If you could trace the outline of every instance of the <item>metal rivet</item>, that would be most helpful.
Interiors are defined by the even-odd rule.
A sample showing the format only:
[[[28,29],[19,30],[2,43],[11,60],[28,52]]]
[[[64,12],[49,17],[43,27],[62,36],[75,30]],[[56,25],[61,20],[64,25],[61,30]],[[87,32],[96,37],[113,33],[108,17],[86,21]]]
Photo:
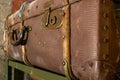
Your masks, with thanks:
[[[103,59],[108,59],[109,58],[109,54],[105,53],[107,54],[103,54]]]
[[[38,4],[36,7],[37,10],[38,6]]]
[[[62,36],[62,39],[65,39],[65,36]]]
[[[106,0],[103,0],[103,3],[106,3]]]
[[[65,12],[61,12],[61,15],[64,16],[65,16]]]
[[[86,71],[86,68],[84,67],[82,67],[82,71]]]
[[[106,31],[108,30],[108,26],[106,24],[104,27],[105,32]]]
[[[65,65],[65,64],[64,60],[62,64]]]
[[[105,37],[103,40],[104,43],[107,43],[108,41],[107,37],[106,39]]]
[[[64,60],[62,64],[65,65],[66,64]]]
[[[43,42],[43,46],[47,45],[46,44],[46,42]]]
[[[104,18],[107,18],[108,16],[107,12],[106,14],[105,12],[103,15]]]

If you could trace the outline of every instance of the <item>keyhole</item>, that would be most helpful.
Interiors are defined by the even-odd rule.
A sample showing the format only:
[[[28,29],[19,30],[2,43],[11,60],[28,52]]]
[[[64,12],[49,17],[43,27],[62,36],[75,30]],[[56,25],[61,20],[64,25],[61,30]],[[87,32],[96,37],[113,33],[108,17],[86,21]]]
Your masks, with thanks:
[[[53,23],[53,19],[51,19],[51,23]]]
[[[50,21],[53,26],[56,22],[57,20],[57,17],[55,15],[53,18],[52,17]]]

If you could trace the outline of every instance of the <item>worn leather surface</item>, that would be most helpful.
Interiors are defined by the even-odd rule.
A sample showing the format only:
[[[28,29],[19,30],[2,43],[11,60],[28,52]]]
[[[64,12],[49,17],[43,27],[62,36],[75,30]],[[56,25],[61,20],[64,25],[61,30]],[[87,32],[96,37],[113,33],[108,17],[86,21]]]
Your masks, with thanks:
[[[80,1],[75,3],[71,5],[71,27],[71,32],[70,30],[71,36],[71,62],[72,70],[74,74],[78,79],[83,80],[114,80],[114,76],[115,76],[117,72],[116,68],[118,67],[119,58],[118,49],[118,41],[116,31],[116,27],[114,9],[113,2],[110,0],[82,0]],[[63,53],[62,42],[65,36],[62,33],[61,29],[63,26],[61,28],[57,29],[43,29],[42,26],[41,21],[45,11],[44,7],[43,7],[46,2],[45,0],[36,0],[31,3],[26,5],[26,6],[23,13],[26,20],[24,25],[28,25],[32,27],[32,29],[29,33],[28,42],[27,40],[26,49],[27,50],[26,55],[30,63],[35,66],[49,70],[55,72],[62,74],[64,74],[63,67]],[[21,53],[21,46],[16,46],[18,47],[12,46],[9,41],[8,50],[8,54],[13,58],[16,60],[22,61]],[[15,24],[12,28],[12,29],[19,28],[20,23],[19,22],[20,20],[18,16],[20,12],[16,12],[9,17],[7,21],[8,23],[8,28],[10,24],[11,25]],[[61,0],[54,1],[54,5],[53,3],[51,7],[53,9],[62,5],[62,0]],[[64,12],[63,8],[65,7],[58,8]],[[35,16],[33,15],[38,15],[36,14],[40,14],[39,16]],[[75,0],[70,0],[70,2],[74,1]],[[32,18],[28,18],[31,17],[32,15]]]
[[[114,11],[112,7],[113,7],[111,1],[107,0],[106,1],[106,2],[95,0],[90,1],[86,0],[84,0],[84,1],[78,4],[72,6],[71,9],[71,45],[73,70],[76,75],[82,80],[99,80],[97,79],[104,80],[108,80],[107,76],[109,75],[110,76],[112,72],[113,74],[115,70],[115,64],[117,67],[116,59],[117,61],[118,51],[118,47],[116,35],[116,29],[115,25]],[[104,29],[104,26],[108,25],[107,26],[108,29]],[[105,15],[104,17],[104,13],[107,13],[106,17]],[[108,41],[104,41],[104,39],[108,39]],[[105,70],[103,67],[105,64]],[[106,55],[106,57],[103,56]],[[113,67],[114,69],[112,69]],[[88,76],[89,74],[89,78]]]

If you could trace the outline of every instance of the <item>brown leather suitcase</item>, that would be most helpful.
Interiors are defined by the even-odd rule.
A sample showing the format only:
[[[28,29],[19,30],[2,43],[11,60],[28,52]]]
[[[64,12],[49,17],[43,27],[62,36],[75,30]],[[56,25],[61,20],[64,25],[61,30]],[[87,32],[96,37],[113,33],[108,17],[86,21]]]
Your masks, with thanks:
[[[9,16],[8,17],[6,21],[5,32],[5,47],[4,49],[9,57],[10,58],[18,61],[22,61],[29,65],[33,65],[42,68],[61,74],[66,75],[67,78],[73,80],[78,80],[76,79],[83,80],[115,80],[117,75],[118,75],[118,71],[117,68],[119,67],[118,38],[116,23],[115,14],[113,2],[112,0],[36,0],[30,3],[28,2],[24,3],[18,11],[14,13]]]

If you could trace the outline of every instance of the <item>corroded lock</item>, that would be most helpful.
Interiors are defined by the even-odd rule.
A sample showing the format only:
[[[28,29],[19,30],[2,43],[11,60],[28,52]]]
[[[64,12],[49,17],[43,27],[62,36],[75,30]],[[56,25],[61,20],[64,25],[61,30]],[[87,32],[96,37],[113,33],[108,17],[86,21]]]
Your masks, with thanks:
[[[47,29],[56,29],[61,27],[62,21],[62,10],[61,9],[51,10],[51,8],[50,8],[46,10],[42,18],[42,22],[41,20],[42,24],[42,28]]]

